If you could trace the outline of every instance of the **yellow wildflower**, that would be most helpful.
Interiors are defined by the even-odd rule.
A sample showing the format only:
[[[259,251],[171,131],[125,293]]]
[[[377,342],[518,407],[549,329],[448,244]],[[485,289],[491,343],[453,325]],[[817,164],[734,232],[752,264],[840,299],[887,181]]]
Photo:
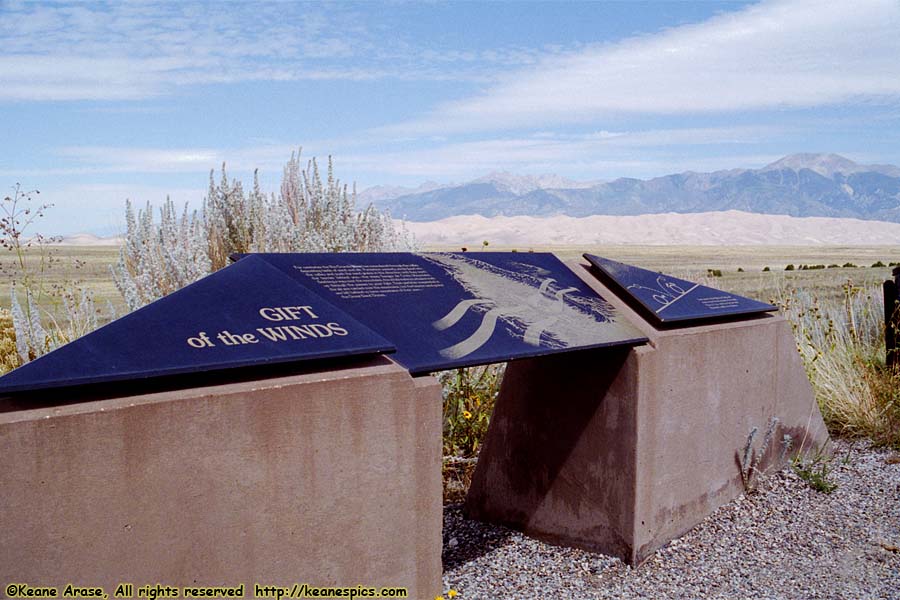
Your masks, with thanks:
[[[467,410],[464,410],[462,413],[463,417],[467,420],[472,418],[472,413]]]

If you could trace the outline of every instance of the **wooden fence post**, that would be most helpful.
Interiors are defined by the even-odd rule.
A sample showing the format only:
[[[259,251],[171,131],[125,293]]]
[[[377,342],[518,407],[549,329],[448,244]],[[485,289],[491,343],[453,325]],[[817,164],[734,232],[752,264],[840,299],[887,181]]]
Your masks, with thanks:
[[[900,331],[900,267],[895,267],[892,272],[893,280],[884,281],[883,287],[884,299],[885,331],[886,363],[888,367],[894,367],[900,363],[900,354],[897,347],[897,338]]]

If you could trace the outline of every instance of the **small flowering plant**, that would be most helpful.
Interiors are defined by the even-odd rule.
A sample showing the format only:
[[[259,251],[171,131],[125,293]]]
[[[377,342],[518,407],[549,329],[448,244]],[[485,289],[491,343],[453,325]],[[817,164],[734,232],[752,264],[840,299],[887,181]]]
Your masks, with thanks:
[[[476,456],[486,433],[493,408],[499,389],[505,364],[483,366],[457,369],[440,373],[438,377],[443,386],[444,408],[444,455],[470,458]]]

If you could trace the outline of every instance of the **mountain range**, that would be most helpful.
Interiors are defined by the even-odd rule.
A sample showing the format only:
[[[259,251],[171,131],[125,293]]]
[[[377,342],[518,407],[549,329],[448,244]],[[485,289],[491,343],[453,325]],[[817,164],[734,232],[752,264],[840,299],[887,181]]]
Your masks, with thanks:
[[[360,200],[390,211],[395,218],[424,222],[462,215],[547,217],[551,216],[636,215],[660,213],[691,213],[733,211],[805,217],[837,217],[900,222],[900,167],[889,165],[862,165],[835,154],[793,154],[759,169],[734,169],[703,173],[691,171],[648,179],[623,178],[602,182],[577,182],[555,175],[519,176],[508,173],[496,173],[462,184],[441,185],[430,182],[415,189],[379,187],[367,189],[360,194]]]

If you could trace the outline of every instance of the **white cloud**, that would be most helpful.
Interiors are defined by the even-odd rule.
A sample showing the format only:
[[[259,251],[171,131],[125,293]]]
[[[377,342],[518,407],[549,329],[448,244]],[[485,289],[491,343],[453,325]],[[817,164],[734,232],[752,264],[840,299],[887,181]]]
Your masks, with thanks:
[[[252,147],[224,149],[193,147],[159,148],[107,146],[71,146],[58,148],[54,153],[66,161],[64,166],[42,171],[37,169],[34,175],[98,174],[103,173],[206,173],[212,170],[217,170],[225,163],[229,171],[237,172],[242,171],[247,172],[258,169],[274,172],[279,172],[292,154],[297,152],[298,148],[282,144],[269,144]],[[8,173],[18,175],[20,171]]]
[[[477,52],[439,51],[410,44],[396,30],[385,36],[367,29],[371,15],[358,13],[354,6],[340,4],[274,3],[116,2],[112,3],[0,3],[0,101],[53,100],[132,100],[172,93],[179,86],[207,83],[220,84],[253,81],[337,80],[366,81],[378,79],[493,82],[497,68],[517,67],[535,62],[548,49],[498,48]]]
[[[37,54],[0,55],[0,99],[24,100],[133,99],[155,95],[160,92],[165,75],[184,67],[188,64],[173,58],[161,59],[144,58],[132,59],[74,56],[49,56]]]
[[[426,147],[395,140],[392,145],[399,150],[390,151],[384,143],[377,143],[378,151],[368,152],[375,140],[361,138],[312,141],[303,156],[325,162],[328,152],[337,155],[339,175],[351,170],[364,170],[407,176],[457,176],[501,169],[533,173],[582,169],[602,164],[607,170],[616,166],[652,169],[653,161],[647,151],[676,147],[753,144],[784,136],[788,129],[770,126],[736,126],[629,131],[590,131],[579,134],[563,134],[547,131],[527,135],[468,141],[452,141],[442,138],[430,140]],[[257,146],[223,149],[195,147],[158,148],[107,146],[70,146],[57,149],[55,154],[66,161],[61,165],[47,170],[11,171],[0,170],[0,176],[38,176],[121,173],[205,173],[212,169],[218,170],[224,161],[231,172],[249,172],[258,168],[269,176],[277,174],[297,147],[270,140],[261,140]],[[326,154],[315,154],[322,149]]]
[[[424,143],[401,140],[388,141],[363,136],[312,140],[301,150],[305,161],[316,157],[323,169],[330,154],[335,156],[336,175],[345,182],[384,183],[395,177],[407,180],[430,178],[473,178],[491,171],[504,170],[526,174],[555,173],[572,177],[581,177],[588,172],[591,179],[624,176],[647,176],[691,169],[698,170],[760,165],[781,157],[772,155],[747,155],[747,149],[794,136],[796,132],[791,128],[763,125],[659,129],[627,131],[598,130],[575,134],[546,131],[527,134],[462,141],[437,137]],[[64,146],[53,151],[52,167],[12,168],[0,169],[0,177],[45,181],[54,177],[97,177],[113,174],[151,175],[155,174],[196,175],[198,183],[212,170],[218,172],[224,162],[230,175],[246,181],[257,168],[264,185],[275,185],[284,165],[298,147],[269,139],[260,139],[245,147],[219,148],[184,146],[180,147]],[[709,155],[704,148],[716,146],[715,156],[697,159],[698,152]]]
[[[546,59],[537,66],[516,71],[479,96],[445,104],[423,118],[383,129],[390,132],[422,134],[537,127],[563,123],[583,123],[625,113],[669,114],[813,107],[865,100],[896,100],[900,95],[900,5],[896,0],[858,0],[854,2],[822,2],[818,0],[788,0],[766,2],[732,13],[720,15],[706,21]]]
[[[57,153],[61,156],[70,159],[75,163],[84,165],[96,172],[119,173],[165,173],[194,172],[217,167],[224,159],[223,154],[217,150],[201,148],[187,148],[163,149],[93,146],[75,146],[60,148]]]
[[[591,179],[624,176],[643,177],[687,170],[711,170],[741,166],[761,166],[781,157],[776,155],[741,154],[744,148],[786,135],[790,130],[768,126],[739,126],[741,127],[667,129],[635,131],[603,131],[564,135],[544,132],[534,135],[444,143],[425,148],[414,148],[372,153],[340,153],[339,164],[341,172],[366,172],[410,178],[471,178],[495,170],[533,174],[552,173],[576,177],[591,172]],[[712,145],[734,147],[735,151],[699,159],[688,149]]]

